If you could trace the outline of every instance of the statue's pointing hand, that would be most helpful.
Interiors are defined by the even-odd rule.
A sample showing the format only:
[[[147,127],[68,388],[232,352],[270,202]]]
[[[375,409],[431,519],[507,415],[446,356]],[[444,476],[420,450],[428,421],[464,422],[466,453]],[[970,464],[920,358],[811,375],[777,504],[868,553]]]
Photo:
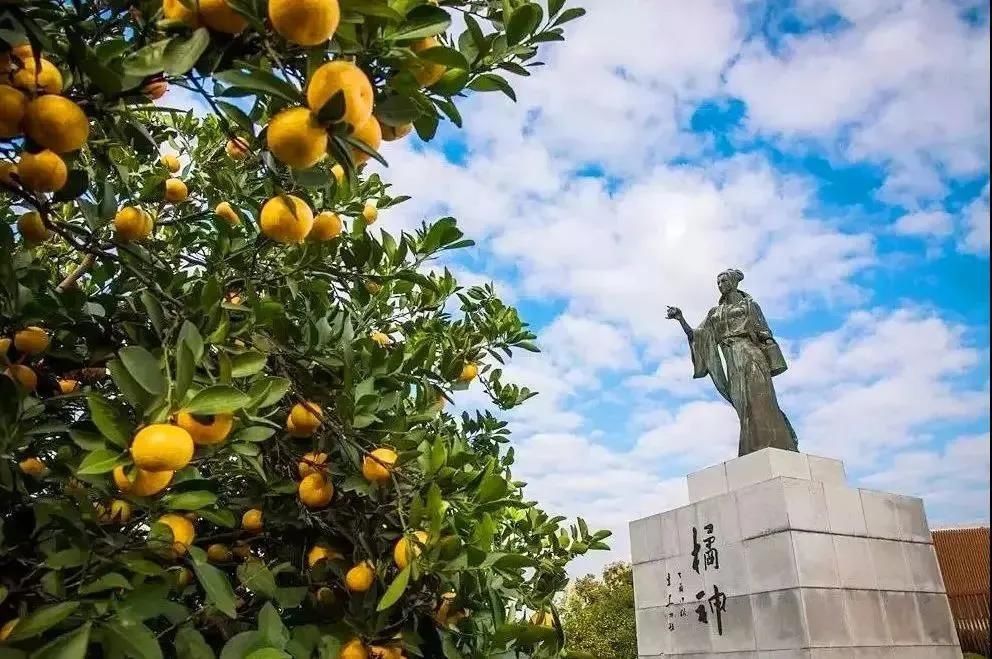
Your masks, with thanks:
[[[666,315],[667,319],[681,320],[683,316],[682,311],[678,307],[668,306]]]

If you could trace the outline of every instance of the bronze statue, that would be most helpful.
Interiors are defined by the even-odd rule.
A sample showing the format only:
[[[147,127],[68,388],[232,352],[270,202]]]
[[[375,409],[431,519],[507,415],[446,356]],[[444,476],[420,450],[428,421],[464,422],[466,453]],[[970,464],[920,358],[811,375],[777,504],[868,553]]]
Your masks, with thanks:
[[[740,270],[728,269],[717,276],[717,287],[720,292],[719,304],[708,312],[701,325],[695,329],[690,327],[677,307],[667,307],[667,317],[678,321],[688,337],[695,378],[710,376],[718,392],[736,409],[740,422],[739,456],[769,447],[798,451],[796,434],[778,404],[772,378],[786,370],[787,365],[759,306],[750,295],[737,288],[744,276]]]

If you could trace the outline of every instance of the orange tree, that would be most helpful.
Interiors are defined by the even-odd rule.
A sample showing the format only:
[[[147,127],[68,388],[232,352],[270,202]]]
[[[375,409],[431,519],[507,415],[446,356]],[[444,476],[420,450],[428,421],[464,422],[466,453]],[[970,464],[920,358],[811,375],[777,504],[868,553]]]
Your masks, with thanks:
[[[563,25],[583,10],[514,0],[37,0],[0,5],[0,356],[0,580],[0,658],[179,658],[554,657],[564,650],[553,599],[565,587],[567,561],[602,544],[607,535],[539,511],[512,478],[507,423],[490,413],[452,415],[444,406],[460,390],[479,386],[501,410],[521,405],[533,392],[502,380],[499,366],[515,349],[536,350],[525,324],[486,287],[459,288],[449,272],[426,265],[448,251],[470,246],[450,217],[404,233],[372,229],[379,216],[404,200],[362,165],[413,130],[429,141],[441,121],[462,122],[455,102],[472,91],[514,93],[505,75],[530,75],[541,43],[563,40]],[[453,16],[465,30],[450,35]]]

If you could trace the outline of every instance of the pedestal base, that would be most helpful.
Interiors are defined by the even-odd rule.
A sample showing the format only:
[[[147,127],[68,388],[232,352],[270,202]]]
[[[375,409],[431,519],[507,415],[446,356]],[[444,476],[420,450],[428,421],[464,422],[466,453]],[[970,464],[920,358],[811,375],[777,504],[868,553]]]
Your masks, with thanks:
[[[688,475],[690,505],[630,523],[639,655],[644,658],[720,659],[958,659],[962,657],[921,499],[847,487],[840,461],[773,449],[767,449]]]

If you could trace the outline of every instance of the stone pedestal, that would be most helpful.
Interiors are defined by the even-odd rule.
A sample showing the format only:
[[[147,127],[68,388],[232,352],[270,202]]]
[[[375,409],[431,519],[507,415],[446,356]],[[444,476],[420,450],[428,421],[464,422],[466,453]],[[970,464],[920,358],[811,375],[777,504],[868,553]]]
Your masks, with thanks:
[[[962,657],[921,499],[848,487],[841,461],[773,449],[767,449],[688,475],[690,505],[630,523],[639,656],[643,659],[949,659]]]

